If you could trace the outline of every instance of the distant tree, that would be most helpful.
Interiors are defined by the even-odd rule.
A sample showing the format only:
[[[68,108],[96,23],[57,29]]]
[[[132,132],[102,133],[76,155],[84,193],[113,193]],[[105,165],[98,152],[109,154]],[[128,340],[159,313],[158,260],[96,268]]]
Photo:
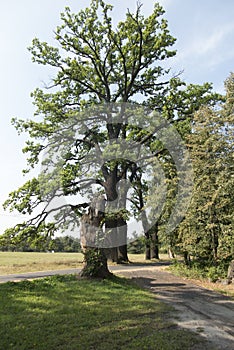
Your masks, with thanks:
[[[143,235],[139,236],[136,232],[135,230],[132,234],[131,239],[129,239],[128,246],[128,253],[135,254],[143,254],[145,251],[145,238]]]
[[[80,244],[80,240],[71,236],[59,236],[55,238],[52,238],[50,242],[49,249],[50,251],[53,250],[56,252],[80,252],[81,250]]]

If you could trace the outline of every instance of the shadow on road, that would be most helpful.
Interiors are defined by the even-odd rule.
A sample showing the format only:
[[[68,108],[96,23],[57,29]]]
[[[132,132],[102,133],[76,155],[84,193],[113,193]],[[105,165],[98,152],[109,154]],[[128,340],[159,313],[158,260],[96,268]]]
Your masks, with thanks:
[[[149,262],[135,262],[129,261],[129,263],[125,264],[120,264],[118,265],[122,265],[126,266],[127,265],[135,267],[142,266],[146,267],[155,266],[169,266],[173,263],[170,261],[159,261],[151,262],[153,261]]]
[[[146,288],[155,294],[157,298],[165,302],[174,307],[177,312],[176,323],[180,326],[202,334],[207,339],[213,343],[212,349],[232,350],[234,342],[234,302],[231,298],[193,284],[189,282],[162,270],[155,269],[153,270],[138,271],[128,275],[134,283],[141,287]]]

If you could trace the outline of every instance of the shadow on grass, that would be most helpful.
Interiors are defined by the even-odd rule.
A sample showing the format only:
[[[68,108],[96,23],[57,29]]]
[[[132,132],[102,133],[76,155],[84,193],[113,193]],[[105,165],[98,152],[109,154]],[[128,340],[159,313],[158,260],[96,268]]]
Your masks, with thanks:
[[[206,327],[207,331],[206,338],[214,340],[215,336],[215,342],[219,344],[219,348],[232,349],[233,347],[233,336],[234,304],[232,298],[201,287],[188,282],[187,283],[177,282],[178,278],[176,277],[161,280],[157,275],[157,278],[145,277],[134,277],[131,279],[134,284],[149,289],[158,296],[162,296],[164,301],[172,305],[178,312],[178,318],[185,322],[190,329],[194,329],[199,322]],[[213,344],[213,349],[215,349]]]
[[[178,328],[168,319],[172,308],[160,302],[149,293],[134,285],[124,278],[114,277],[109,280],[95,280],[79,279],[73,275],[67,276],[55,276],[33,281],[25,281],[16,283],[10,282],[0,286],[0,349],[28,350],[33,349],[48,350],[58,350],[62,349],[71,350],[93,350],[146,349],[152,350],[191,349],[194,344],[201,341],[199,337]]]

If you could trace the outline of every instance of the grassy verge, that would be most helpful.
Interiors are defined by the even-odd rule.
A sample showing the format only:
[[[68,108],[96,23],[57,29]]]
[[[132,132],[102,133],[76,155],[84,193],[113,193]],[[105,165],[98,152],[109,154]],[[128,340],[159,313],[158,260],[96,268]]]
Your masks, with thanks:
[[[207,269],[209,268],[202,268],[196,265],[192,265],[190,268],[183,263],[176,262],[168,268],[169,271],[178,276],[187,278],[193,281],[197,284],[203,287],[220,293],[234,298],[234,284],[226,285],[218,280],[216,282],[216,278],[218,278],[217,269],[213,268]],[[225,275],[221,276],[224,277]]]
[[[124,279],[117,278],[101,281],[97,280],[91,281],[82,279],[78,280],[74,275],[68,276],[58,276],[32,281],[26,281],[15,283],[11,282],[0,285],[0,349],[17,350],[48,350],[57,350],[61,349],[72,350],[105,350],[134,349],[161,350],[192,349],[194,344],[198,344],[201,340],[198,335],[179,329],[169,321],[168,317],[172,311],[170,307],[158,301],[148,292],[140,289]],[[201,348],[206,348],[201,343]]]
[[[128,254],[129,261],[134,263],[138,263],[151,264],[155,262],[158,262],[159,260],[155,259],[149,260],[145,260],[145,254]],[[168,261],[169,259],[167,254],[160,254],[160,262],[161,261]]]

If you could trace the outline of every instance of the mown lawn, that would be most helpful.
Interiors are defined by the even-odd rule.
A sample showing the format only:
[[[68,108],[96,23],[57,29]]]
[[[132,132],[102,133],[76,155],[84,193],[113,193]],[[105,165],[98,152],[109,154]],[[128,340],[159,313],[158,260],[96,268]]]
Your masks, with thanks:
[[[0,285],[0,349],[31,350],[107,350],[132,349],[163,350],[192,349],[194,344],[200,342],[200,336],[177,328],[169,319],[172,309],[168,306],[160,302],[148,292],[137,287],[125,279],[115,277],[111,280],[96,280],[92,281],[80,279],[73,275],[57,276],[31,281],[25,281],[16,283],[10,282]],[[201,348],[206,348],[201,343]]]

